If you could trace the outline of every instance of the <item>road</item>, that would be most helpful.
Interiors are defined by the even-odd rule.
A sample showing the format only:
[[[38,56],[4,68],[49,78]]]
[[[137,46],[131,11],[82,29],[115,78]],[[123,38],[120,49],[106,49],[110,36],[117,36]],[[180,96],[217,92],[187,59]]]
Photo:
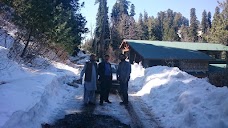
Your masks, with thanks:
[[[67,115],[62,119],[58,120],[55,124],[51,125],[46,124],[41,127],[46,128],[110,128],[108,127],[117,128],[159,128],[159,126],[153,116],[149,114],[140,102],[137,102],[137,99],[134,100],[134,102],[130,102],[127,106],[123,106],[118,103],[121,101],[118,93],[111,93],[109,99],[113,102],[110,104],[106,103],[105,102],[103,106],[100,106],[97,102],[97,104],[93,106],[91,105],[87,106],[81,105],[81,110],[69,115]],[[114,90],[113,92],[119,92],[115,90]],[[99,99],[99,96],[97,96],[97,99]],[[137,107],[133,106],[135,105],[139,107]]]

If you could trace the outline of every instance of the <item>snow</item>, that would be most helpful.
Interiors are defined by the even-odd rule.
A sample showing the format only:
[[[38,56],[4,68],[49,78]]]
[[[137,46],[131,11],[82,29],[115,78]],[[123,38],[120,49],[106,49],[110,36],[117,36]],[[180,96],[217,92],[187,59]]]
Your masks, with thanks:
[[[70,57],[70,60],[77,63],[78,64],[84,65],[85,63],[89,61],[89,55],[88,54],[84,54],[82,51],[79,51],[77,55],[78,56],[72,57]]]
[[[131,103],[138,113],[140,117],[146,117],[148,122],[148,115],[153,115],[154,120],[158,122],[161,127],[168,128],[188,127],[207,128],[228,128],[228,91],[227,87],[216,87],[208,83],[207,79],[203,79],[197,78],[186,73],[175,67],[157,66],[145,69],[139,64],[133,64],[132,67],[131,79],[129,83],[129,98]],[[54,62],[49,63],[44,67],[28,67],[17,63],[7,58],[8,49],[0,46],[0,99],[0,128],[28,128],[26,127],[40,128],[42,123],[54,123],[57,119],[61,119],[67,114],[71,114],[77,112],[81,112],[83,103],[82,99],[83,95],[83,87],[81,84],[78,88],[66,85],[70,82],[79,77],[80,70],[80,66],[75,66],[71,67],[60,63]],[[110,97],[112,104],[104,104],[104,106],[97,106],[95,109],[94,114],[110,115],[126,124],[130,124],[131,122],[129,115],[125,107],[119,105],[120,98],[112,94]],[[89,56],[79,52],[78,57],[74,57],[78,64],[82,64],[89,60]],[[45,59],[41,58],[37,58],[34,62],[39,63],[45,62]],[[146,122],[146,120],[142,120],[142,122]],[[143,107],[144,110],[139,109]],[[143,115],[146,111],[147,114]]]
[[[130,82],[129,89],[131,93],[131,98],[137,97],[145,103],[149,111],[156,116],[157,121],[160,121],[162,127],[182,127],[213,128],[215,127],[220,128],[228,128],[228,91],[227,87],[220,88],[214,86],[207,82],[207,79],[203,79],[197,78],[186,73],[182,71],[175,67],[174,68],[162,66],[157,66],[145,69],[141,68],[141,73],[139,70],[140,65],[134,64],[132,67],[132,74],[137,75],[131,77],[133,78]]]
[[[74,68],[57,62],[53,62],[44,66],[34,67],[28,67],[17,63],[7,58],[7,54],[9,50],[5,48],[0,46],[0,62],[1,66],[0,73],[0,114],[0,128],[26,128],[30,127],[35,128],[40,128],[42,124],[49,123],[47,124],[52,124],[59,119],[64,118],[65,115],[83,111],[83,91],[84,89],[82,85],[77,88],[67,85],[67,83],[72,81],[78,78],[80,73],[80,66],[73,66],[79,68]],[[110,105],[105,105],[101,108],[97,108],[94,113],[97,114],[110,115],[117,119],[118,119],[127,124],[130,122],[127,111],[125,110],[123,106],[119,107],[120,98],[112,95],[111,95],[109,99],[115,102]],[[46,62],[46,60],[41,58],[34,59],[33,65]],[[78,56],[83,59],[79,61],[83,63],[87,61],[89,56],[84,54]]]
[[[13,45],[14,40],[13,36],[15,36],[16,31],[15,30],[11,31],[8,33],[3,29],[0,28],[0,38],[1,42],[0,40],[0,46],[2,46],[6,48],[11,48]],[[1,22],[1,17],[0,20]]]
[[[131,122],[131,121],[129,117],[130,116],[128,112],[125,108],[124,106],[120,106],[119,103],[121,102],[120,97],[119,97],[115,95],[111,94],[109,95],[109,99],[112,103],[111,104],[105,103],[104,102],[103,106],[96,107],[95,112],[94,110],[94,114],[103,115],[109,115],[119,120],[123,123],[126,124],[130,124]]]
[[[68,107],[65,104],[74,97],[75,93],[81,92],[82,87],[77,89],[69,86],[66,83],[76,78],[79,73],[79,70],[59,63],[54,63],[46,69],[32,69],[18,64],[8,59],[6,56],[9,50],[0,46],[0,54],[2,55],[0,58],[1,69],[0,70],[0,79],[1,83],[6,83],[0,85],[0,122],[0,127],[6,128],[11,127],[17,127],[21,128],[26,127],[34,127],[32,128],[40,127],[42,123],[51,123],[65,114],[63,110]],[[56,109],[61,109],[62,107],[62,111],[56,111]]]

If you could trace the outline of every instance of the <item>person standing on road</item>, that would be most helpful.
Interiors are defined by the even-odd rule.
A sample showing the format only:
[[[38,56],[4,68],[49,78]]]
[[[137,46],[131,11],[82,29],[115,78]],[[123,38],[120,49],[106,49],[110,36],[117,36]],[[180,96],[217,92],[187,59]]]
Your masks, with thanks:
[[[101,82],[100,87],[100,105],[104,105],[103,104],[104,101],[108,103],[112,103],[109,100],[109,93],[111,88],[112,82],[112,73],[111,64],[109,62],[109,55],[105,55],[104,62],[103,60],[100,64],[99,62],[98,69],[99,81]]]
[[[126,58],[127,57],[123,54],[119,54],[121,55],[119,56],[121,61],[118,66],[117,73],[117,79],[119,80],[120,84],[120,93],[122,97],[123,102],[120,102],[121,105],[127,105],[128,103],[128,82],[130,79],[131,68],[131,64],[125,60]]]
[[[95,105],[96,99],[95,92],[97,89],[96,83],[97,81],[97,65],[95,59],[96,61],[96,57],[93,53],[91,56],[90,54],[90,61],[85,63],[83,70],[81,72],[80,77],[80,81],[82,81],[83,76],[85,73],[84,84],[84,103],[85,105],[89,104],[91,105]]]

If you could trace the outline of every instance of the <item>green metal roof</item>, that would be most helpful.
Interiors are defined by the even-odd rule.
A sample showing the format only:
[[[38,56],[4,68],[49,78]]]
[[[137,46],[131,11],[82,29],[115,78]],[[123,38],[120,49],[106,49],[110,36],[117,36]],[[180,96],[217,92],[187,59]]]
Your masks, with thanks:
[[[124,42],[137,43],[148,44],[152,44],[156,46],[160,46],[176,48],[187,49],[194,50],[198,50],[215,51],[228,51],[228,46],[222,45],[223,44],[208,43],[204,43],[188,42],[177,42],[161,41],[155,41],[139,40],[124,40]]]
[[[158,46],[153,44],[145,43],[141,42],[141,43],[130,41],[128,42],[127,42],[131,48],[132,48],[145,59],[174,59],[178,60],[182,59],[193,60],[211,60],[212,58],[205,54],[201,52],[187,49],[183,49],[170,47]]]

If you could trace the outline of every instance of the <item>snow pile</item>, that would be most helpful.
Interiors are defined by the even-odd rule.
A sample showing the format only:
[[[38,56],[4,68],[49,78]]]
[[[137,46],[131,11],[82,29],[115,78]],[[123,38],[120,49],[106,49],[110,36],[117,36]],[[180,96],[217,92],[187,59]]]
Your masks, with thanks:
[[[0,28],[0,38],[1,42],[0,40],[0,46],[2,46],[9,49],[10,48],[12,47],[14,42],[14,38],[13,38],[15,35],[16,31],[14,30],[9,31],[11,32],[7,31],[5,31],[5,30]],[[0,18],[0,23],[1,21],[1,16]],[[5,29],[7,29],[6,27]],[[10,32],[8,33],[6,32]],[[15,29],[15,26],[14,27]]]
[[[70,59],[71,61],[76,63],[79,64],[83,65],[87,62],[88,62],[90,57],[89,56],[88,54],[85,54],[81,51],[79,51],[77,55],[78,56],[72,57],[70,57]]]
[[[177,68],[173,68],[162,66],[157,66],[146,69],[147,70],[142,69],[141,73],[144,73],[144,76],[140,75],[139,77],[135,76],[134,75],[135,79],[130,81],[129,90],[136,93],[131,95],[133,97],[137,96],[147,105],[150,110],[158,119],[164,127],[183,127],[212,128],[216,127],[219,128],[223,128],[228,127],[228,91],[227,87],[219,88],[212,85],[208,83],[206,79],[200,79],[190,75],[182,71]],[[132,65],[132,74],[140,74],[137,65]]]
[[[132,65],[133,69],[131,70],[135,70],[131,72],[131,78],[130,76],[131,80],[135,80],[137,77],[141,77],[144,76],[144,72],[145,70],[141,64],[142,63],[139,64],[135,63]]]
[[[0,75],[0,111],[0,127],[5,128],[21,128],[34,127],[32,128],[41,127],[41,123],[51,123],[57,119],[62,117],[58,114],[60,114],[58,110],[62,109],[63,110],[67,107],[65,103],[73,97],[77,92],[82,90],[68,86],[66,83],[73,80],[79,74],[79,70],[65,65],[60,63],[55,63],[45,69],[34,69],[23,67],[15,62],[12,61],[7,58],[8,49],[4,48],[0,46]]]

